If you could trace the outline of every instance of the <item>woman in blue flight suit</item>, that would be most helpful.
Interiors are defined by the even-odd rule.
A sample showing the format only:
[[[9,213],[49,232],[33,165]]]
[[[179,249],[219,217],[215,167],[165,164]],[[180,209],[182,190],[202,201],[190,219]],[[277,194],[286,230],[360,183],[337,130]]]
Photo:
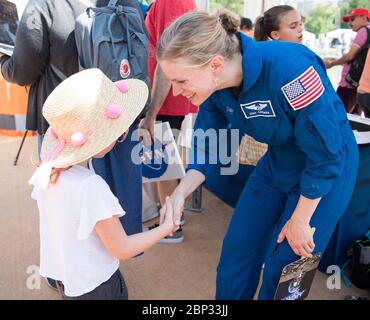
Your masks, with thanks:
[[[171,80],[174,93],[184,95],[193,103],[201,106],[194,129],[225,129],[229,124],[240,131],[241,135],[248,134],[258,141],[269,144],[268,152],[258,163],[243,191],[236,207],[223,243],[220,261],[217,270],[216,299],[253,299],[258,284],[262,263],[265,262],[263,281],[259,295],[259,299],[273,299],[283,267],[301,256],[308,257],[325,249],[337,223],[347,207],[354,188],[358,166],[358,149],[354,136],[347,120],[345,109],[330,83],[321,59],[303,45],[279,41],[255,42],[237,31],[238,20],[229,12],[224,10],[213,16],[198,12],[187,14],[175,21],[163,34],[157,50],[158,61],[166,76]],[[205,178],[214,143],[201,143],[198,138],[194,143],[196,155],[203,149],[207,158],[204,164],[198,156],[171,197],[176,216],[175,221],[179,221],[184,200]]]

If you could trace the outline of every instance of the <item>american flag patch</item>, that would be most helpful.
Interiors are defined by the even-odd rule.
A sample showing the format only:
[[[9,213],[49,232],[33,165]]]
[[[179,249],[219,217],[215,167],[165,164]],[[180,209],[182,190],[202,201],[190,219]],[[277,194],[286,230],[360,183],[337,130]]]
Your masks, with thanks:
[[[297,78],[284,86],[281,89],[289,103],[294,110],[298,110],[305,107],[314,101],[319,98],[324,91],[324,87],[318,74],[312,66]]]

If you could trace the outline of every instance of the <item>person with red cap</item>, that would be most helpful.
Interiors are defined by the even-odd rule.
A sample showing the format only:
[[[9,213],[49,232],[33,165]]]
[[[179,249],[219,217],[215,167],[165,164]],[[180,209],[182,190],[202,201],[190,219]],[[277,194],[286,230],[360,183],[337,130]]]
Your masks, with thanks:
[[[347,23],[351,29],[357,33],[357,34],[353,41],[349,52],[337,59],[333,58],[325,58],[324,60],[325,64],[328,69],[337,65],[343,65],[340,83],[337,89],[337,93],[343,102],[348,113],[361,114],[361,110],[356,101],[356,88],[351,85],[346,79],[346,77],[350,69],[351,63],[360,51],[362,47],[370,41],[370,32],[369,27],[370,13],[368,9],[364,8],[355,8],[348,14],[342,17],[342,20]]]

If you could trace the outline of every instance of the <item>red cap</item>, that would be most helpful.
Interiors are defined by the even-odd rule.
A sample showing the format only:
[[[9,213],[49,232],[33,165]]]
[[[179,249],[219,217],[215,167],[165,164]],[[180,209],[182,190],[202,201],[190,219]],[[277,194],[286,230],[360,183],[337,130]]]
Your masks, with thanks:
[[[355,8],[348,14],[342,17],[342,19],[344,22],[348,22],[350,18],[350,17],[354,16],[363,15],[367,17],[370,21],[370,13],[368,9],[364,8]]]

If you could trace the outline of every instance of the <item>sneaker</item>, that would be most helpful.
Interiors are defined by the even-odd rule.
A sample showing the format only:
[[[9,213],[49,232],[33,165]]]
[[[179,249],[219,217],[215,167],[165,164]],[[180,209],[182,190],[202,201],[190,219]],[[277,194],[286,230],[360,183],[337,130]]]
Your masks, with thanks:
[[[183,231],[181,227],[181,225],[178,230],[175,231],[172,235],[172,236],[169,235],[159,241],[159,243],[171,244],[180,243],[184,240]],[[159,226],[159,224],[155,224],[144,229],[144,231],[152,230],[153,229]]]
[[[184,214],[182,214],[180,221],[180,227],[184,226],[185,222]]]
[[[179,229],[175,231],[172,235],[172,236],[169,235],[159,241],[159,243],[165,243],[169,244],[174,243],[172,244],[180,243],[184,240],[183,231],[183,230],[180,226]]]
[[[51,278],[47,278],[45,279],[47,284],[51,289],[58,290],[56,282],[57,281]]]

